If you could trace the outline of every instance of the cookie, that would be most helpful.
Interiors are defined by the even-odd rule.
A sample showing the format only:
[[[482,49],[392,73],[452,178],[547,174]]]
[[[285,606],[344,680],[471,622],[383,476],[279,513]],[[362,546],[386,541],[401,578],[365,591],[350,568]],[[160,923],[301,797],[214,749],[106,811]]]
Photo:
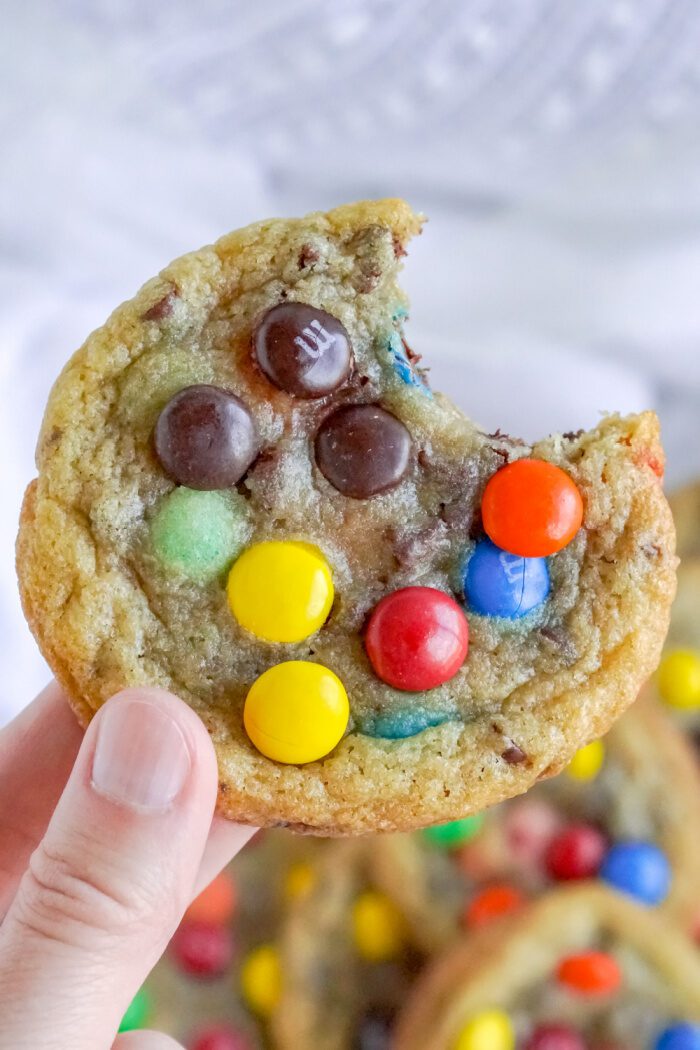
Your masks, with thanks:
[[[700,1037],[700,958],[690,940],[660,917],[597,885],[555,890],[509,920],[462,941],[436,960],[419,980],[399,1021],[394,1050],[516,1050],[544,1050],[549,1047],[594,1050],[663,1050],[695,1047]]]
[[[318,867],[318,878],[312,890],[289,910],[281,937],[282,992],[272,1023],[275,1050],[299,1050],[306,1047],[316,1050],[388,1050],[397,1014],[425,959],[412,942],[405,919],[394,903],[379,891],[373,876],[372,856],[375,843],[351,841],[331,845]]]
[[[326,844],[317,839],[292,835],[284,831],[268,831],[257,837],[200,896],[189,909],[164,956],[151,973],[125,1020],[124,1028],[153,1027],[170,1035],[189,1050],[262,1050],[270,1042],[270,1018],[276,1008],[282,975],[279,942],[287,914],[314,884]]]
[[[477,428],[443,396],[433,393],[403,333],[407,304],[395,280],[409,240],[422,222],[401,200],[358,203],[298,220],[260,222],[173,263],[88,338],[54,386],[38,445],[39,476],[26,493],[18,544],[18,568],[24,609],[44,653],[84,723],[112,693],[125,686],[154,685],[174,690],[198,712],[211,732],[220,762],[220,812],[239,821],[334,835],[411,828],[476,812],[560,770],[581,744],[600,735],[626,707],[657,662],[675,582],[673,523],[660,485],[663,460],[655,415],[605,418],[593,432],[548,437],[533,446]]]
[[[514,911],[558,883],[597,878],[692,929],[700,918],[696,892],[700,879],[700,779],[694,758],[684,739],[655,705],[639,703],[616,724],[606,738],[582,749],[566,772],[533,788],[524,799],[511,800],[486,812],[481,818],[406,835],[384,836],[375,846],[375,872],[382,888],[395,900],[406,915],[418,943],[431,953],[469,932]]]

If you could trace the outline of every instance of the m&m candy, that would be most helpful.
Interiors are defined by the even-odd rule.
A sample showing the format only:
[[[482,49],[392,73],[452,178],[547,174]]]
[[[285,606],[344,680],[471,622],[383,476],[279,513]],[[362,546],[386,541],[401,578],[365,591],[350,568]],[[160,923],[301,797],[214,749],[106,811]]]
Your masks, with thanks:
[[[593,825],[581,823],[569,826],[553,838],[546,852],[546,866],[551,876],[555,879],[565,881],[588,878],[597,874],[606,850],[606,841],[604,835]]]
[[[167,569],[202,583],[208,582],[227,570],[247,542],[251,529],[246,500],[237,493],[203,492],[181,487],[168,494],[159,505],[150,526],[151,540],[154,552],[163,566]]]
[[[596,777],[602,767],[605,756],[605,747],[602,740],[595,740],[580,748],[575,754],[565,771],[570,778],[581,782],[590,781]]]
[[[641,841],[615,843],[605,855],[600,870],[600,877],[615,889],[632,897],[642,904],[653,906],[662,903],[669,893],[671,878],[671,868],[665,853],[655,844]]]
[[[257,637],[270,642],[298,642],[315,633],[327,619],[333,602],[334,590],[331,571],[322,553],[310,544],[294,541],[267,541],[250,546],[235,562],[229,575],[228,595],[231,611],[242,627]]]
[[[660,1033],[654,1045],[654,1050],[700,1050],[700,1025],[686,1022],[680,1022],[669,1026]]]
[[[365,404],[349,404],[337,409],[322,422],[315,439],[315,457],[318,468],[330,484],[343,495],[357,499],[365,499],[389,491],[402,481],[409,469],[413,445],[409,431],[399,419],[379,405]]]
[[[620,968],[616,960],[610,955],[604,952],[591,950],[568,956],[561,961],[557,968],[557,977],[560,983],[572,991],[586,995],[600,995],[612,993],[619,988],[622,978]]]
[[[200,490],[225,489],[234,486],[242,477],[258,453],[259,443],[253,418],[244,403],[232,393],[216,386],[201,384],[185,388],[172,398],[164,408],[157,422],[154,434],[155,451],[165,471],[177,484]]]
[[[389,356],[395,373],[405,384],[431,397],[432,393],[421,374],[415,370],[407,354],[401,335],[396,331],[391,334],[388,346]]]
[[[246,1035],[226,1025],[214,1025],[202,1030],[195,1034],[188,1044],[188,1050],[253,1050],[253,1045]]]
[[[571,541],[581,527],[583,516],[583,504],[580,492],[570,477],[558,467],[546,461],[534,459],[522,459],[511,463],[497,471],[487,483],[482,500],[482,516],[484,531],[496,546],[508,552],[528,558],[542,557],[556,553]]]
[[[550,583],[546,558],[526,558],[502,550],[487,539],[478,543],[467,564],[464,576],[464,591],[468,607],[481,615],[515,619],[522,617],[543,603],[549,593]]]
[[[305,861],[299,861],[291,865],[285,876],[284,883],[284,891],[285,897],[289,900],[296,900],[306,895],[314,886],[316,879],[316,874],[312,865]]]
[[[587,1045],[580,1034],[567,1025],[557,1024],[545,1024],[537,1027],[532,1033],[524,1045],[523,1050],[587,1050]]]
[[[293,396],[306,399],[322,397],[338,389],[350,375],[353,359],[349,335],[339,320],[321,309],[299,302],[283,302],[274,306],[264,314],[256,326],[253,335],[253,348],[259,366],[272,383]]]
[[[334,749],[344,734],[349,718],[349,704],[347,694],[341,680],[331,671],[322,665],[303,661],[287,661],[271,667],[255,681],[246,698],[244,709],[244,725],[249,738],[258,750],[267,757],[276,761],[291,764],[303,764],[322,758]]]
[[[152,1008],[151,998],[145,988],[141,988],[136,994],[123,1017],[119,1027],[119,1033],[131,1031],[142,1028],[147,1024]]]
[[[224,924],[230,921],[236,908],[236,894],[233,880],[229,871],[224,870],[193,900],[185,914],[185,920],[213,924]]]
[[[688,710],[700,707],[700,652],[687,649],[677,649],[666,654],[660,664],[657,674],[657,685],[662,698],[670,707]]]
[[[505,837],[514,862],[519,865],[542,865],[547,850],[556,835],[561,829],[562,820],[556,808],[542,799],[527,797],[512,802],[506,807],[502,818]]]
[[[369,890],[361,894],[353,906],[352,919],[354,938],[359,955],[367,961],[376,962],[386,961],[398,957],[405,941],[405,933],[403,917],[391,899],[377,891]]]
[[[462,1029],[454,1043],[454,1050],[514,1050],[515,1044],[515,1033],[513,1024],[508,1014],[499,1009],[488,1009],[481,1011],[473,1016]]]
[[[191,976],[202,978],[214,978],[224,973],[231,963],[234,955],[234,945],[231,931],[228,926],[197,921],[183,921],[170,942],[169,951],[172,958],[181,970]]]
[[[487,887],[475,895],[468,905],[464,917],[466,927],[473,928],[481,927],[498,918],[516,911],[524,904],[523,894],[516,887],[509,884],[495,884]]]
[[[483,826],[485,817],[481,814],[475,814],[468,817],[423,829],[420,834],[428,844],[439,849],[456,849],[472,839],[477,835]]]
[[[268,944],[257,946],[243,961],[240,974],[241,990],[245,1001],[253,1012],[263,1017],[269,1016],[277,1005],[281,992],[282,974],[279,953],[275,947]]]
[[[427,690],[446,682],[456,674],[466,658],[468,649],[468,624],[463,612],[454,600],[442,591],[428,587],[407,587],[390,593],[377,604],[369,620],[365,640],[365,647],[374,671],[381,680],[398,689],[409,691]]]

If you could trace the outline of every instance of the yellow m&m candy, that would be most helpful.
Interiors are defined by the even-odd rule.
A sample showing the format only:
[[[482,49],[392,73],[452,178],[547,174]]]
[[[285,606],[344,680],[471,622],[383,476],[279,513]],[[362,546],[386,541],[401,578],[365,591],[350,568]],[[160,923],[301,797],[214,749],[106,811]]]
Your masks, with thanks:
[[[276,761],[291,764],[303,764],[324,757],[335,747],[344,734],[349,718],[349,704],[347,694],[341,680],[331,671],[322,665],[301,661],[287,661],[271,667],[255,681],[247,696],[244,709],[244,725],[249,738],[258,750],[267,757]]]
[[[280,998],[282,977],[279,954],[276,948],[268,944],[264,944],[253,950],[242,963],[240,974],[241,990],[248,1006],[257,1014],[264,1017],[269,1016],[275,1008]]]
[[[228,600],[233,615],[244,628],[264,641],[291,643],[303,640],[319,629],[328,617],[334,599],[334,589],[330,569],[321,552],[312,545],[294,541],[267,541],[249,547],[234,563],[228,578]]]
[[[602,766],[605,755],[605,748],[602,740],[594,740],[577,751],[566,769],[568,776],[578,781],[588,781],[594,779],[598,774]]]
[[[284,893],[288,900],[295,900],[306,895],[313,887],[316,880],[316,875],[313,867],[310,863],[303,861],[298,861],[289,868],[284,880]]]
[[[658,688],[662,698],[668,705],[680,709],[692,709],[700,707],[700,652],[687,649],[680,649],[670,652],[663,658],[659,667],[657,679]]]
[[[384,895],[375,891],[366,891],[358,897],[354,905],[352,917],[355,943],[359,954],[368,961],[377,962],[385,961],[395,958],[402,949],[405,938],[404,923],[401,915],[393,901]]]
[[[496,1009],[482,1011],[472,1017],[460,1033],[454,1044],[454,1050],[514,1050],[515,1044],[515,1034],[511,1019],[504,1011]]]

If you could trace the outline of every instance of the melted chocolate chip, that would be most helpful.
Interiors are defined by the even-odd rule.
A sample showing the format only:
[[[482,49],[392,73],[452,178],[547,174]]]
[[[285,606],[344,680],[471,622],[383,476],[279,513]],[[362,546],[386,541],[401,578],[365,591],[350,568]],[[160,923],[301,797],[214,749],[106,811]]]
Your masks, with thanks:
[[[527,760],[527,755],[520,747],[512,743],[509,747],[505,749],[501,756],[508,764],[515,765],[523,763]]]
[[[353,498],[364,499],[386,491],[398,485],[408,471],[412,448],[411,436],[402,422],[378,405],[347,405],[337,410],[325,419],[316,436],[315,445],[316,462],[321,472],[338,491]]]
[[[156,453],[166,473],[179,484],[193,489],[210,490],[227,488],[237,484],[258,453],[258,440],[253,419],[248,409],[240,399],[228,391],[209,385],[195,385],[182,390],[166,405],[157,422],[154,435]]]
[[[178,296],[178,292],[174,289],[172,289],[150,307],[142,316],[142,320],[156,321],[161,320],[171,315],[173,311],[174,301]]]
[[[349,335],[339,320],[324,311],[299,302],[278,303],[268,311],[257,324],[253,334],[253,350],[259,366],[273,384],[290,394],[305,399],[322,397],[338,389],[347,379],[352,369],[353,357]]]

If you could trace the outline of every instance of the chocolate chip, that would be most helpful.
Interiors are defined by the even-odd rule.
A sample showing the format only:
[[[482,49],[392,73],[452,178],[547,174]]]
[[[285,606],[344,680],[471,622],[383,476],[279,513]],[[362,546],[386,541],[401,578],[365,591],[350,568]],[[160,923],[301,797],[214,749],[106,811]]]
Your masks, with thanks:
[[[567,665],[574,663],[578,656],[576,648],[567,631],[563,627],[545,625],[539,628],[539,634],[561,653],[564,660]]]
[[[299,269],[304,269],[319,260],[320,256],[319,250],[309,244],[303,244],[300,252],[298,262]]]
[[[397,259],[406,256],[407,252],[402,243],[396,234],[393,234],[392,241],[394,254]]]
[[[168,402],[157,421],[154,436],[156,454],[167,474],[180,485],[199,490],[225,489],[237,484],[255,457],[259,447],[254,421],[246,405],[235,395],[218,387],[201,384],[183,389]]]
[[[661,550],[660,545],[648,543],[642,545],[641,549],[646,557],[653,560],[661,556]]]
[[[175,300],[178,296],[178,291],[173,288],[152,305],[142,316],[142,320],[155,321],[162,320],[172,314]]]
[[[322,397],[338,389],[347,379],[352,369],[353,357],[349,335],[340,321],[323,310],[298,302],[278,303],[260,319],[253,332],[253,350],[259,366],[271,382],[281,389],[297,397],[306,399]]]
[[[402,422],[378,405],[347,405],[337,410],[325,419],[316,435],[315,446],[316,462],[321,472],[338,491],[353,498],[365,499],[393,488],[403,479],[409,469],[412,447],[411,436]]]
[[[508,764],[515,765],[520,764],[527,760],[527,755],[520,747],[512,743],[509,747],[504,750],[501,756]]]
[[[578,430],[566,432],[562,435],[566,440],[572,441],[577,440],[584,432],[583,428]]]

